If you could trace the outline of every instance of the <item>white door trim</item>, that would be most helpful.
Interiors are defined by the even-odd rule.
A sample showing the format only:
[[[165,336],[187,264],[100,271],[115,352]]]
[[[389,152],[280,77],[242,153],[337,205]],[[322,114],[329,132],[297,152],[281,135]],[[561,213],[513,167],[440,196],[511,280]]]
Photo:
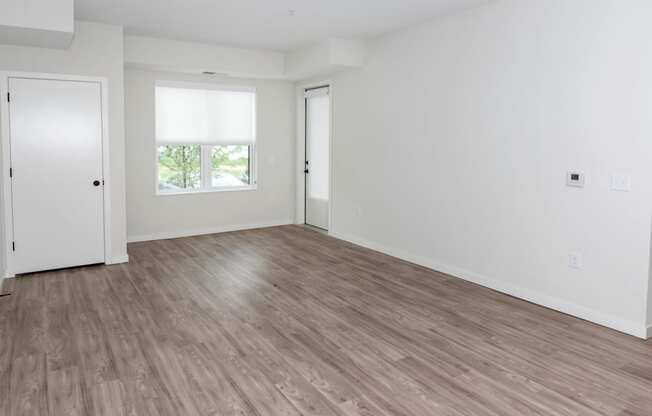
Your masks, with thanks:
[[[2,181],[2,185],[0,197],[4,214],[0,219],[5,248],[4,252],[0,253],[3,257],[5,269],[2,277],[13,277],[13,253],[12,249],[13,233],[13,217],[11,199],[11,181],[9,177],[9,168],[11,165],[10,148],[9,109],[7,98],[9,82],[9,78],[23,78],[48,80],[92,82],[97,82],[101,85],[102,129],[102,168],[104,184],[103,188],[104,240],[104,262],[109,265],[112,261],[110,232],[111,228],[110,220],[111,216],[110,207],[110,192],[111,186],[109,153],[110,145],[108,106],[108,78],[59,74],[26,72],[0,71],[0,135],[2,155],[2,170],[0,174]]]
[[[306,215],[305,210],[305,153],[306,134],[305,127],[305,89],[323,86],[329,86],[329,104],[330,108],[329,115],[329,147],[330,151],[329,160],[329,194],[328,215],[329,229],[327,230],[329,235],[333,232],[334,228],[333,215],[333,197],[334,191],[333,156],[334,144],[333,121],[334,117],[333,108],[333,81],[329,79],[319,81],[299,84],[296,86],[297,101],[297,141],[296,146],[297,174],[296,189],[295,224],[305,224]]]

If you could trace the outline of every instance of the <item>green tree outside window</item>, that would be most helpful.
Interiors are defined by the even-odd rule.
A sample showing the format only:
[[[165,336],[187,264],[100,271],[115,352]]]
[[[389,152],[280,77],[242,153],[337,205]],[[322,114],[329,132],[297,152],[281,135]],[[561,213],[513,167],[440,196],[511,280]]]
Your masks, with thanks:
[[[188,146],[178,145],[159,146],[159,185],[160,189],[175,189],[173,188],[188,189],[199,188],[201,183],[201,147],[197,145]]]

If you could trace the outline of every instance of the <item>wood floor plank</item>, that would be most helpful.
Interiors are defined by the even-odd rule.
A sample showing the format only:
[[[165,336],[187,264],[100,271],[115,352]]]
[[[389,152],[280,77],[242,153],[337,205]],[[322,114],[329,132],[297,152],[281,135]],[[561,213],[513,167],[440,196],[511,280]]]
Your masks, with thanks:
[[[5,279],[0,289],[0,293],[8,295],[0,297],[0,415],[10,414],[10,402],[9,397],[11,389],[11,371],[14,358],[13,353],[13,345],[12,338],[17,332],[15,327],[16,323],[16,296],[12,296],[15,279]]]
[[[129,244],[130,264],[84,267],[28,275],[3,282],[3,290],[13,294],[0,298],[0,414],[6,415],[255,416],[522,416],[648,416],[652,414],[652,344],[410,263],[296,226],[282,227]]]
[[[48,414],[48,405],[46,373],[46,358],[44,353],[27,355],[23,353],[13,361],[11,369],[10,391],[8,396],[11,400],[9,408],[9,415],[44,415]]]
[[[81,388],[82,381],[77,367],[69,367],[67,368],[59,368],[53,371],[48,371],[47,375],[48,405],[48,414],[52,415],[73,416],[78,416],[87,414],[82,395]]]

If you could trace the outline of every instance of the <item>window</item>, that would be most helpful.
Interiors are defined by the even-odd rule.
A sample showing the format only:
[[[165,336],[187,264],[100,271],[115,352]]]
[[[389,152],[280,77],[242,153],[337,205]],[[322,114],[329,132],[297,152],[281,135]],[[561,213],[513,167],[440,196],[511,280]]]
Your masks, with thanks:
[[[196,84],[157,82],[155,103],[156,109],[157,181],[157,193],[168,193],[249,189],[255,186],[255,174],[254,163],[256,132],[256,100],[255,91],[250,88],[219,87]]]
[[[201,188],[201,146],[195,145],[167,145],[158,147],[159,163],[158,169],[159,187],[159,191],[197,190]]]
[[[213,187],[238,186],[245,186],[250,185],[250,168],[249,164],[250,156],[250,147],[242,145],[231,145],[229,146],[216,146],[211,149],[211,164],[212,168],[211,183]]]

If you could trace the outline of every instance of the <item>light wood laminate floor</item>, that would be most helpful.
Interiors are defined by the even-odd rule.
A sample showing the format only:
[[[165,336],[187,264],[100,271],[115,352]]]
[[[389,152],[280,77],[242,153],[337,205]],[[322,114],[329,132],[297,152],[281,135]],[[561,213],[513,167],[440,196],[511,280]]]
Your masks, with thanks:
[[[652,345],[632,337],[299,227],[298,225],[134,244],[129,244],[130,264],[95,266],[36,274],[5,281],[4,289],[13,295],[0,298],[0,415],[284,415],[401,416],[416,415],[491,415],[498,416],[561,415],[652,416]]]

